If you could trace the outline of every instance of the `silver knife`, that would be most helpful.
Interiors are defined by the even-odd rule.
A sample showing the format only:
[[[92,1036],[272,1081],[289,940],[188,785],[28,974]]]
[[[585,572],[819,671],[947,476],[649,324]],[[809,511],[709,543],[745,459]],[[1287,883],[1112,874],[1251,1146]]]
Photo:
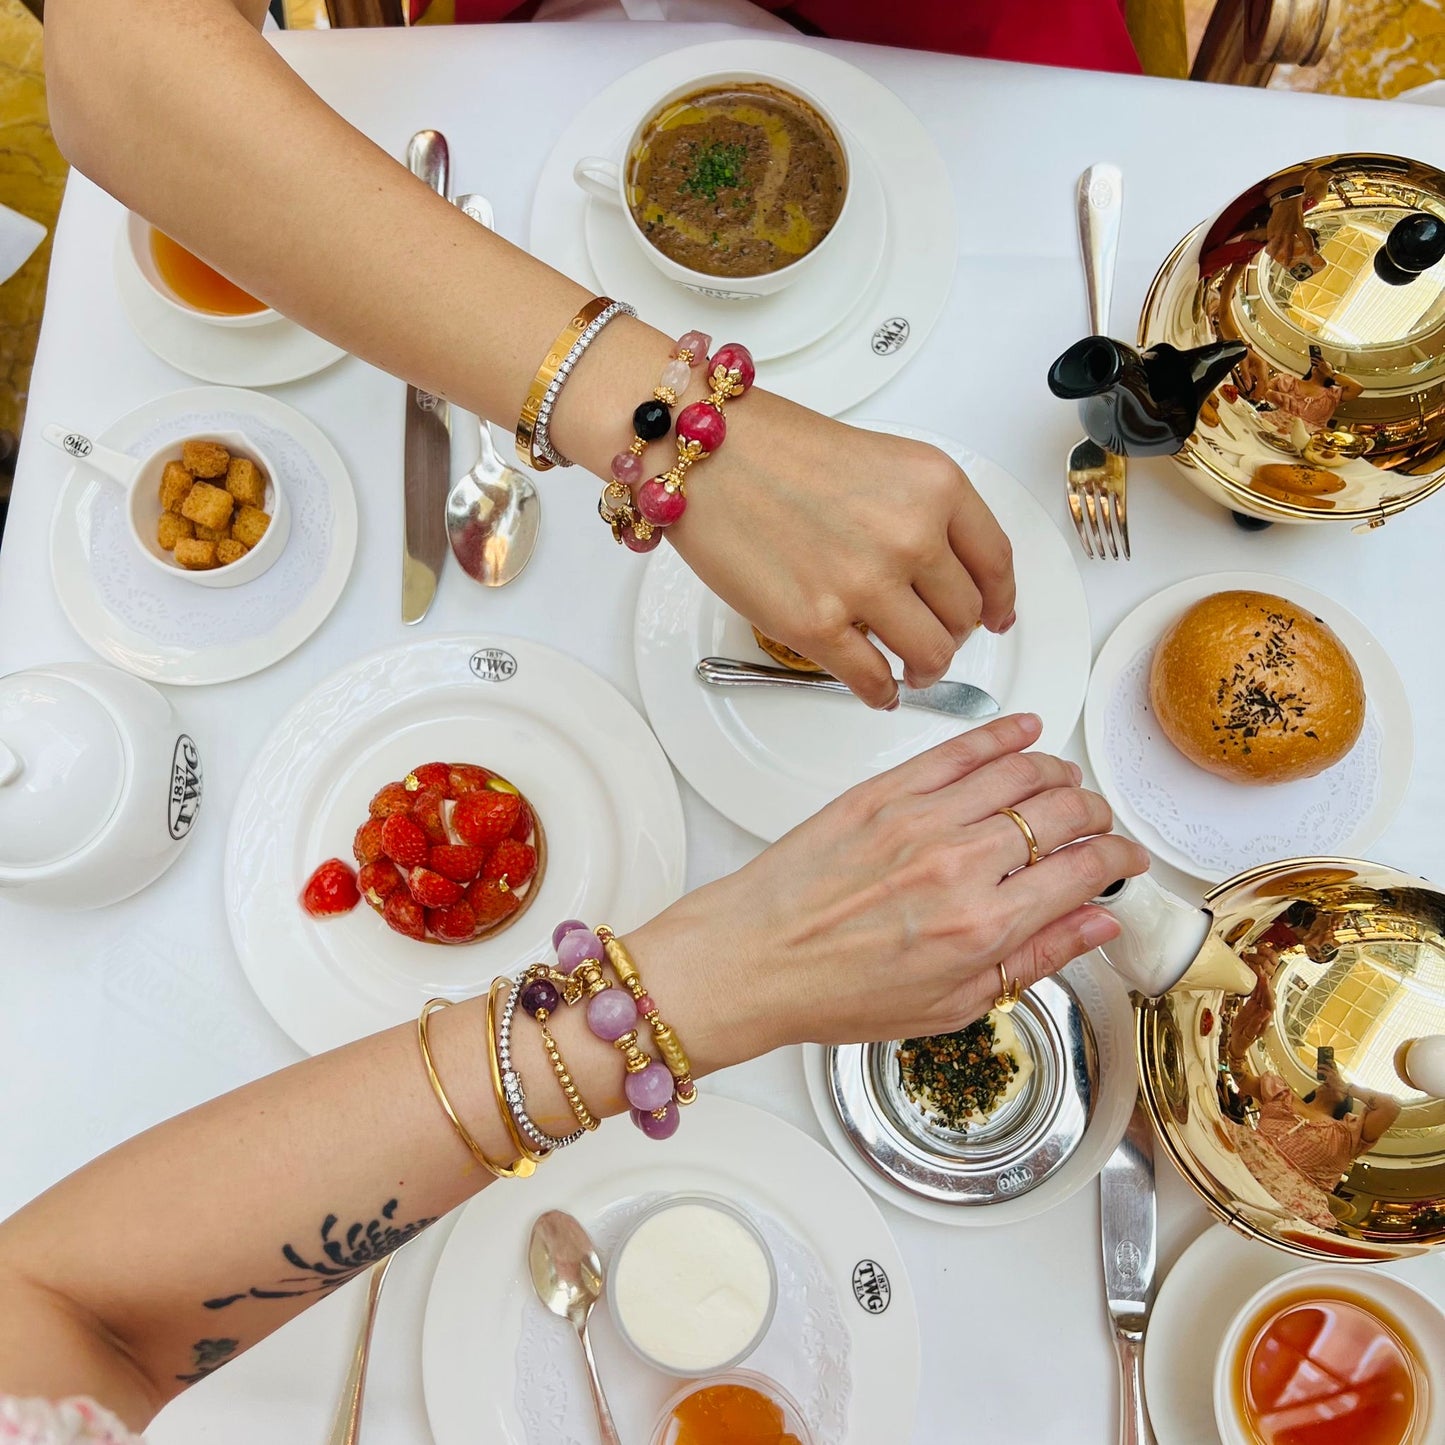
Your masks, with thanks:
[[[1142,1369],[1144,1335],[1153,1301],[1156,1257],[1156,1205],[1153,1153],[1153,1126],[1141,1100],[1137,1102],[1125,1135],[1100,1174],[1100,1205],[1103,1268],[1108,1309],[1120,1372],[1120,1445],[1156,1445],[1146,1410]]]
[[[404,545],[401,613],[405,624],[421,622],[432,604],[448,546],[445,519],[445,500],[450,487],[451,457],[448,402],[409,384],[406,391],[404,470]],[[449,196],[449,153],[446,139],[435,130],[422,130],[413,136],[406,151],[408,168],[444,198]]]
[[[852,695],[847,685],[827,673],[806,673],[728,658],[708,657],[697,663],[696,672],[703,681],[713,686],[780,686],[812,689]],[[985,691],[967,683],[945,680],[925,689],[913,689],[899,683],[899,694],[902,705],[973,720],[995,716],[1001,709],[997,701]]]

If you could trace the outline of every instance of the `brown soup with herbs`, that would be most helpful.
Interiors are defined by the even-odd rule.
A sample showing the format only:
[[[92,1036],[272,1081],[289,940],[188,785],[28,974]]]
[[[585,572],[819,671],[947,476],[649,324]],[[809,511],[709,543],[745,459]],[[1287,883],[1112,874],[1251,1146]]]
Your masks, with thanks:
[[[627,194],[632,214],[652,245],[678,264],[715,277],[746,277],[773,273],[809,254],[830,232],[842,211],[848,182],[846,162],[839,141],[828,124],[801,99],[771,85],[741,84],[700,91],[664,106],[645,127],[627,165]]]

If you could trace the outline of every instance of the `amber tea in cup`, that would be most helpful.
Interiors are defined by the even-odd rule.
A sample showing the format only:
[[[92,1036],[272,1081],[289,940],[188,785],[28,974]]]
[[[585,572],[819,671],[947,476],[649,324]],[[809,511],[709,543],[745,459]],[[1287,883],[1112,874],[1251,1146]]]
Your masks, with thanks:
[[[1270,1299],[1242,1331],[1233,1364],[1234,1408],[1258,1445],[1416,1445],[1417,1425],[1424,1415],[1426,1380],[1408,1333],[1375,1302],[1341,1289],[1323,1289],[1317,1285]]]
[[[738,81],[705,88],[666,103],[642,127],[627,159],[624,188],[629,208],[640,231],[655,248],[678,265],[709,276],[741,278],[771,274],[792,265],[816,249],[836,225],[847,197],[848,173],[844,149],[829,123],[799,96],[766,83]]]
[[[160,277],[178,299],[195,310],[221,316],[241,316],[259,313],[268,309],[265,303],[254,297],[158,229],[150,228],[151,255]]]

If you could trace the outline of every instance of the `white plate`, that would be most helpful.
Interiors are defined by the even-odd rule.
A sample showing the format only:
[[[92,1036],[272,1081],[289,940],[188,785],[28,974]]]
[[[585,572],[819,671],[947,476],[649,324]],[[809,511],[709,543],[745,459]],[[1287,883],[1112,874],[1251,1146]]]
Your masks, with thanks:
[[[827,1078],[826,1049],[815,1045],[804,1046],[805,1079],[813,1109],[831,1145],[849,1171],[881,1198],[921,1218],[964,1227],[992,1227],[1020,1223],[1057,1207],[1096,1177],[1122,1138],[1134,1108],[1138,1090],[1134,1045],[1134,1012],[1125,986],[1097,951],[1069,964],[1061,975],[1074,990],[1093,1027],[1099,1060],[1099,1093],[1085,1134],[1068,1163],[1031,1191],[990,1205],[951,1204],[913,1194],[876,1171],[868,1160],[856,1150],[837,1119]]]
[[[1144,1358],[1145,1393],[1148,1411],[1159,1445],[1220,1445],[1212,1400],[1214,1359],[1234,1314],[1260,1287],[1312,1263],[1233,1233],[1223,1225],[1212,1225],[1181,1255],[1159,1290],[1147,1329]],[[1445,1260],[1437,1255],[1370,1266],[1402,1279],[1445,1308]]]
[[[123,311],[136,334],[151,351],[178,370],[201,380],[229,386],[270,387],[296,381],[326,369],[348,353],[283,317],[250,327],[217,327],[178,313],[154,295],[137,271],[128,249],[127,220],[123,220],[117,235],[113,267]]]
[[[960,720],[907,707],[888,714],[871,710],[853,698],[782,689],[721,689],[708,687],[694,675],[697,661],[711,655],[766,662],[746,621],[707,590],[670,547],[656,551],[643,575],[633,645],[641,692],[653,727],[676,767],[707,801],[737,825],[773,841],[850,787],[970,727]],[[1043,719],[1042,750],[1058,752],[1075,727],[1087,685],[1091,644],[1086,596],[1071,550],[1039,504],[1010,474],[953,441],[921,430],[881,423],[861,423],[882,431],[936,444],[965,469],[1027,565],[1018,567],[1017,624],[1002,638],[978,629],[960,651],[946,676],[978,685],[995,697],[1004,712],[1033,711]]]
[[[851,279],[817,294],[826,319],[837,318],[826,334],[785,356],[758,359],[759,384],[816,410],[836,415],[883,387],[916,353],[943,310],[952,281],[957,249],[957,222],[948,172],[933,140],[905,104],[886,87],[849,64],[801,43],[744,38],[690,47],[655,58],[606,88],[575,115],[544,164],[533,203],[529,247],[535,255],[595,290],[604,289],[588,251],[588,198],[571,177],[576,160],[599,151],[599,137],[616,137],[618,150],[650,95],[661,95],[694,75],[754,68],[787,76],[822,100],[874,168],[886,203],[886,238],[879,267],[866,286]],[[636,306],[643,319],[662,327],[670,317],[681,331],[700,324],[699,297],[675,285],[644,261],[646,273],[637,280],[646,286],[621,296]],[[736,303],[713,325],[714,339],[754,344],[749,328],[750,307],[786,302]]]
[[[570,657],[527,640],[479,635],[453,635],[418,641],[367,656],[332,676],[293,709],[266,740],[242,789],[227,842],[224,888],[232,937],[249,980],[272,1017],[303,1048],[318,1053],[413,1017],[428,998],[475,996],[496,976],[538,960],[559,920],[578,916],[625,931],[648,919],[679,897],[684,879],[685,841],[680,800],[671,769],[641,717],[611,685]],[[548,862],[540,894],[517,924],[475,944],[454,946],[420,942],[395,934],[364,904],[346,916],[318,922],[302,911],[297,897],[313,869],[332,855],[351,861],[353,836],[375,791],[419,764],[430,761],[482,763],[510,778],[535,805],[547,832]]]
[[[864,296],[879,270],[887,240],[887,200],[877,173],[866,153],[858,146],[849,224],[832,239],[827,250],[790,286],[770,297],[740,302],[707,297],[662,277],[640,248],[624,212],[618,207],[589,197],[586,215],[586,245],[602,290],[610,296],[645,298],[645,315],[649,323],[676,337],[697,328],[720,342],[734,336],[742,337],[759,365],[811,345],[832,331],[840,319],[838,298]],[[631,131],[630,125],[603,153],[619,155]]]
[[[493,1187],[465,1207],[441,1256],[428,1302],[422,1345],[424,1389],[435,1445],[561,1445],[580,1437],[554,1430],[528,1435],[516,1398],[526,1311],[538,1311],[526,1271],[525,1249],[533,1219],[548,1208],[565,1208],[589,1227],[621,1200],[660,1193],[708,1191],[777,1223],[822,1267],[817,1272],[828,1299],[816,1301],[823,1317],[834,1299],[846,1337],[851,1388],[845,1433],[830,1429],[817,1445],[872,1445],[911,1439],[919,1383],[920,1341],[913,1297],[901,1258],[878,1208],[813,1139],[763,1111],[705,1093],[675,1136],[662,1146],[614,1122],[603,1141],[586,1140],[552,1160],[522,1188]],[[662,1403],[681,1383],[641,1365],[618,1338],[602,1306],[590,1332],[622,1440],[642,1445]],[[579,1350],[561,1320],[552,1322],[559,1346],[555,1386],[573,1400],[585,1393]],[[779,1381],[796,1396],[808,1397],[815,1381],[802,1371]],[[762,1368],[780,1356],[771,1331],[755,1358]],[[566,1418],[559,1400],[555,1418]]]
[[[1085,712],[1086,745],[1094,775],[1122,825],[1160,859],[1201,880],[1218,883],[1260,863],[1293,856],[1366,856],[1397,810],[1407,790],[1413,760],[1413,722],[1403,683],[1388,655],[1361,622],[1332,599],[1292,579],[1247,572],[1209,574],[1181,582],[1149,598],[1125,618],[1101,649],[1090,680]],[[1280,595],[1327,622],[1353,656],[1363,676],[1367,707],[1365,727],[1351,755],[1317,777],[1269,787],[1245,786],[1217,777],[1186,760],[1160,731],[1148,703],[1148,671],[1157,639],[1188,606],[1219,591],[1252,590]]]
[[[111,663],[150,680],[177,685],[214,684],[250,675],[284,658],[307,640],[332,611],[350,575],[357,541],[357,508],[350,478],[336,450],[315,424],[287,405],[261,393],[206,386],[170,394],[132,412],[98,434],[99,442],[137,457],[196,434],[234,430],[247,436],[284,473],[292,520],[286,545],[276,562],[261,577],[230,590],[201,589],[157,569],[139,553],[128,527],[123,493],[115,485],[76,465],[59,490],[50,541],[52,579],[61,608],[85,642]],[[56,418],[72,425],[87,425],[88,418]]]

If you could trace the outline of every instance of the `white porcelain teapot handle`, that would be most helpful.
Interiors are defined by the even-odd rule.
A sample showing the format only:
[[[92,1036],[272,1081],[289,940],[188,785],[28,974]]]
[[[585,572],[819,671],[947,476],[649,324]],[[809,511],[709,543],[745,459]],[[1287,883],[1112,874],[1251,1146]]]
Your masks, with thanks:
[[[47,424],[42,429],[42,436],[48,442],[91,469],[122,486],[129,489],[139,471],[139,463],[130,456],[99,444],[83,434],[63,428],[55,424]]]
[[[1397,1056],[1397,1070],[1403,1081],[1413,1088],[1434,1098],[1445,1098],[1445,1035],[1432,1035],[1418,1038],[1410,1041],[1402,1047]]]

